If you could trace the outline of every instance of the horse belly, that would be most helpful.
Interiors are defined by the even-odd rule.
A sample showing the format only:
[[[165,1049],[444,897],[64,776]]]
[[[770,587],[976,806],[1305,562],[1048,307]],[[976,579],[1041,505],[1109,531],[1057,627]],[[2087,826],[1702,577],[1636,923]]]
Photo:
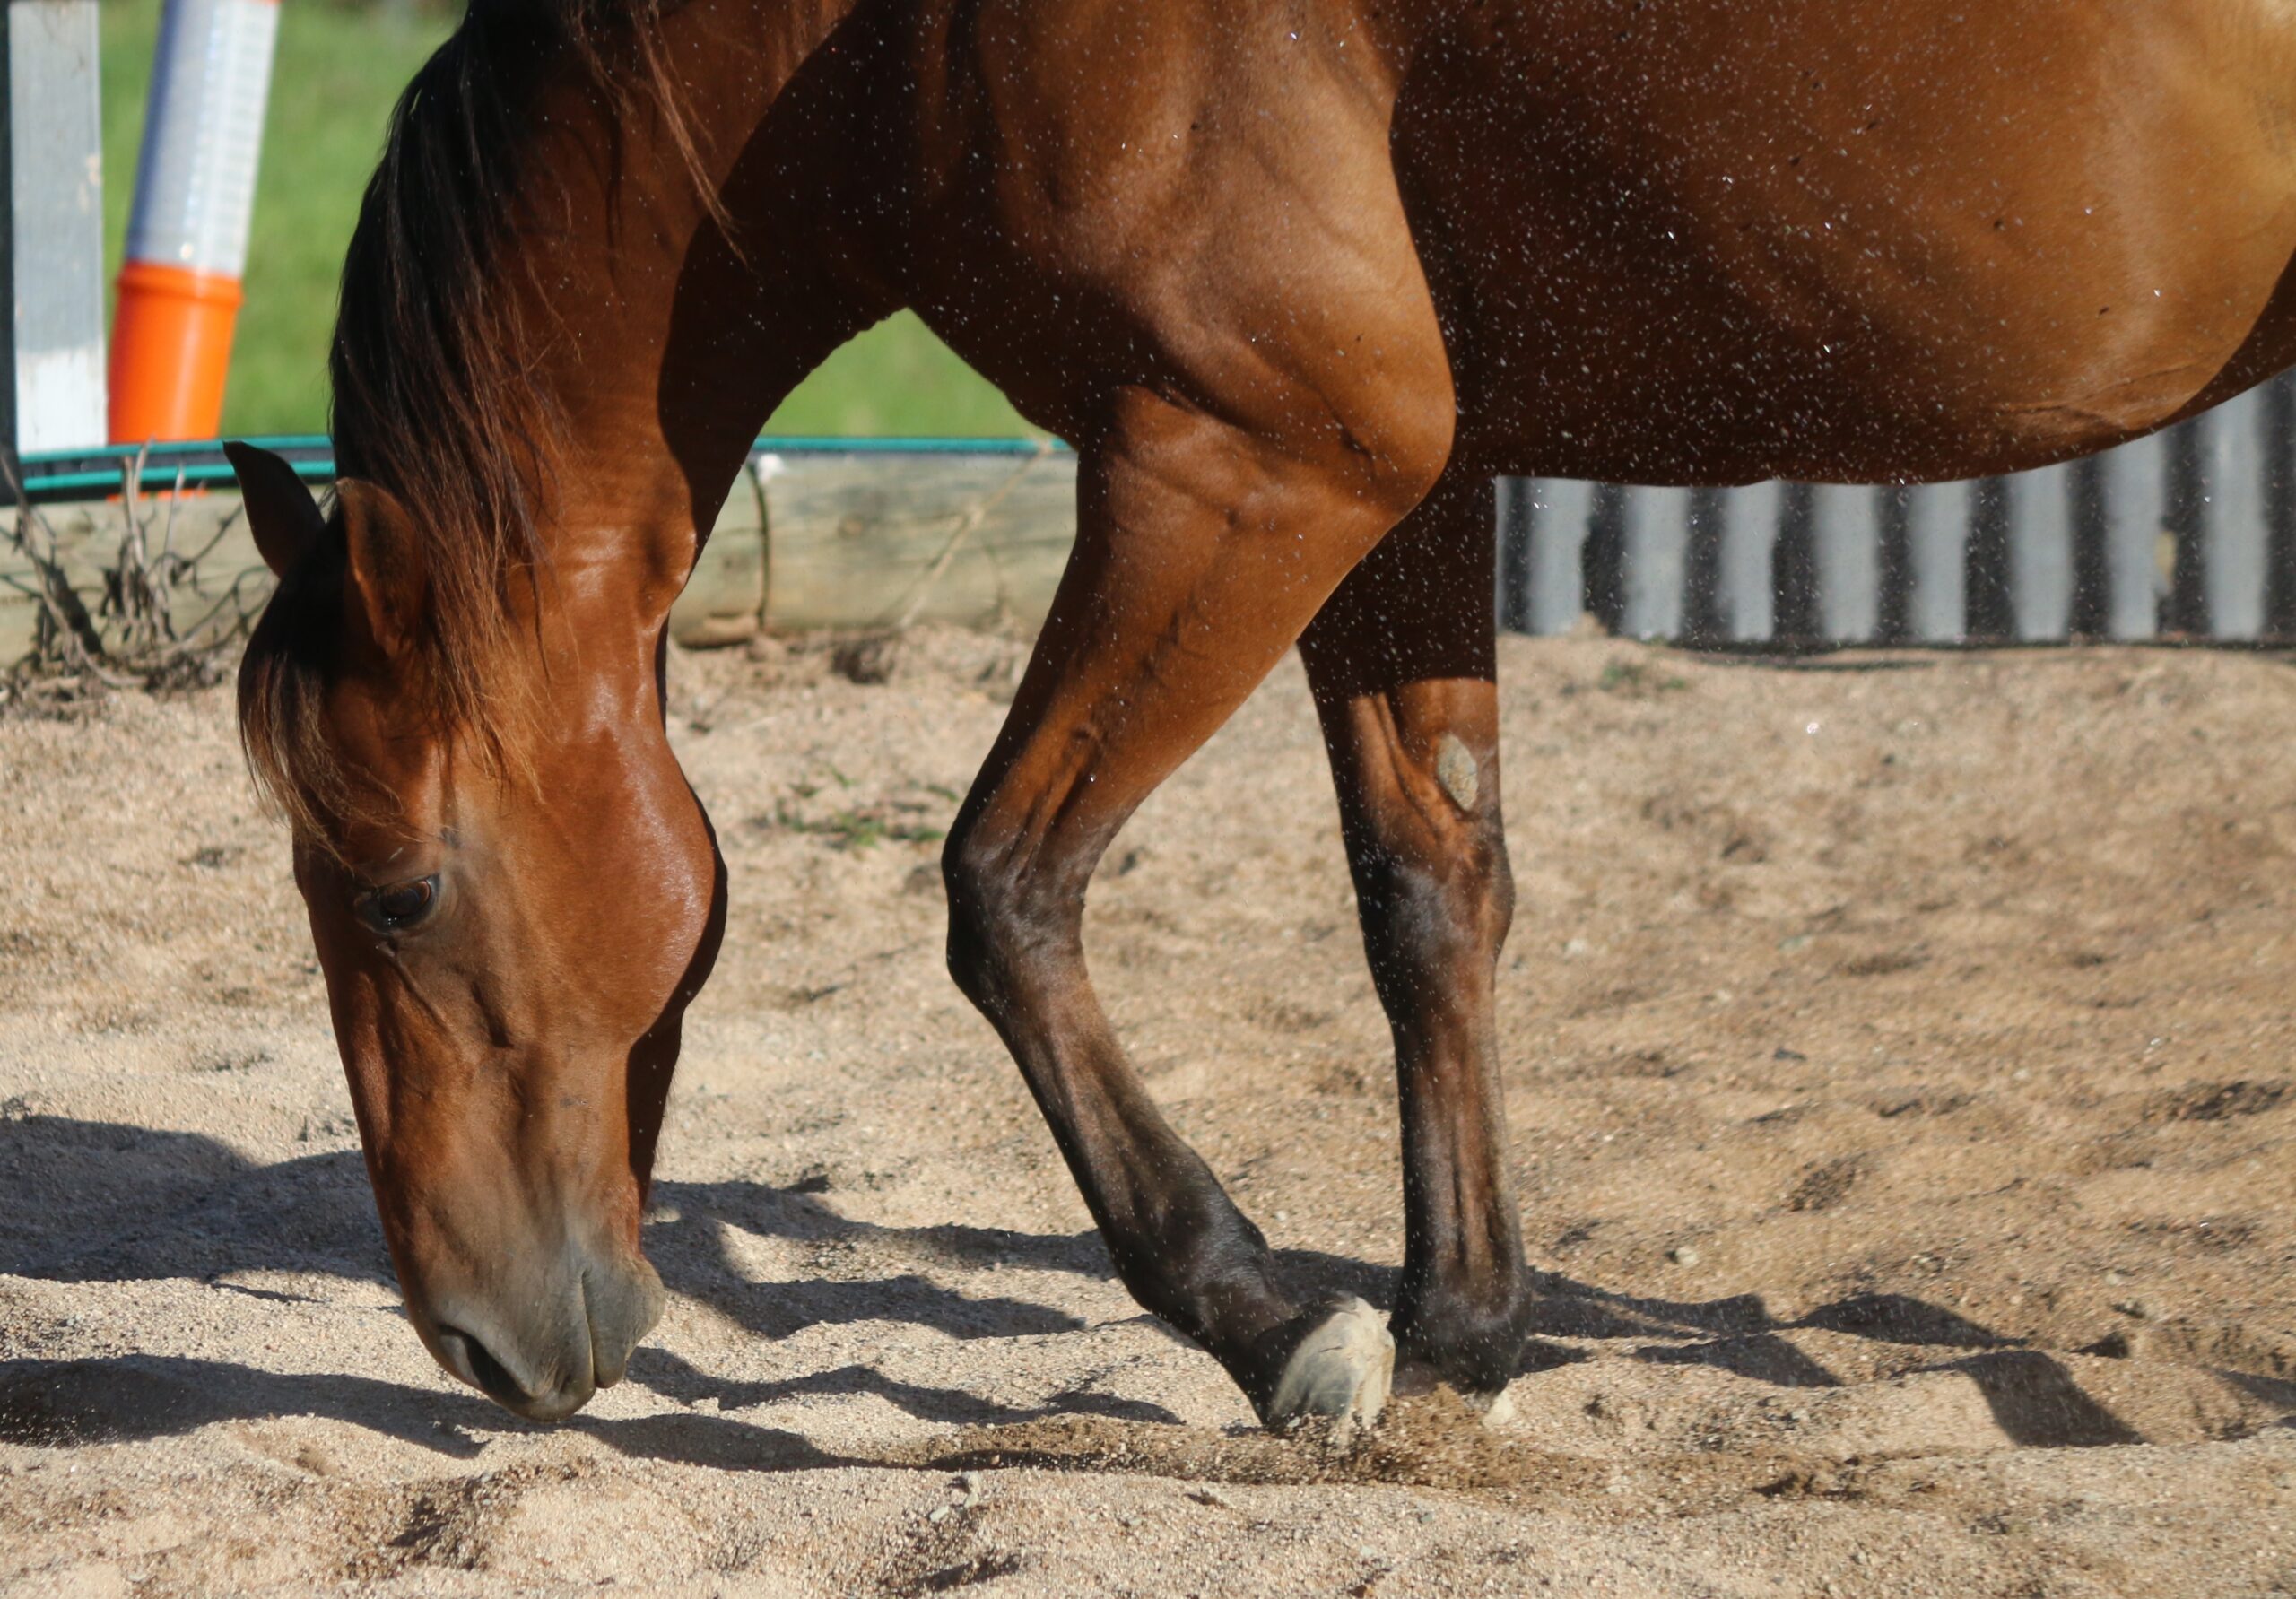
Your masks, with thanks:
[[[1648,482],[1720,482],[1777,475],[1840,481],[1953,477],[2031,466],[2102,447],[2165,421],[2200,393],[2252,335],[2296,245],[2296,168],[2280,94],[2292,62],[2286,25],[2264,7],[2007,0],[1976,24],[1912,0],[1770,7],[1603,7],[1575,34],[1547,10],[1509,12],[1416,73],[1397,109],[1396,146],[1414,232],[1445,316],[1461,404],[1461,448],[1498,468]]]

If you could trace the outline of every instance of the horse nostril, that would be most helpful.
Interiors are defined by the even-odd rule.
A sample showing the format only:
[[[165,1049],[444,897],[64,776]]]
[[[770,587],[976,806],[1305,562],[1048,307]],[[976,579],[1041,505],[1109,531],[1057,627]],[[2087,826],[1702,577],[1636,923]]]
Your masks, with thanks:
[[[439,1339],[452,1355],[457,1355],[470,1379],[488,1395],[507,1404],[521,1403],[532,1398],[524,1388],[477,1339],[457,1327],[440,1325],[438,1330]]]

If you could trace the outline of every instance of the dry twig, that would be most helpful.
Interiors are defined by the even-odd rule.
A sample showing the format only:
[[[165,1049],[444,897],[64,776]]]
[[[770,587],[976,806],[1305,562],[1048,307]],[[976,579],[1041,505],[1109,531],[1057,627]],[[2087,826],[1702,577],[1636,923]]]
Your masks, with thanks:
[[[39,607],[32,647],[26,656],[4,668],[5,697],[24,703],[53,704],[120,687],[175,688],[211,683],[221,676],[221,655],[249,631],[267,587],[237,572],[220,594],[209,595],[202,566],[236,525],[240,510],[222,518],[211,537],[196,552],[176,549],[178,515],[186,493],[182,471],[161,506],[152,505],[142,493],[145,451],[123,461],[121,535],[112,561],[100,570],[100,595],[93,613],[70,578],[62,542],[49,520],[28,499],[12,465],[0,460],[0,471],[15,494],[17,511],[7,537],[28,573],[0,578],[0,581],[33,596]],[[195,623],[179,630],[177,619],[187,595],[211,601]]]

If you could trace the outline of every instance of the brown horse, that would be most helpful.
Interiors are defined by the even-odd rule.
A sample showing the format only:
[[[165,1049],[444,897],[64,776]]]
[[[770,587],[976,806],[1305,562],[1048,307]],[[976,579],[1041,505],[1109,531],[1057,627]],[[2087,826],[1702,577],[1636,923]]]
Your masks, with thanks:
[[[1513,472],[1673,483],[1957,477],[2031,466],[2112,444],[2230,395],[2296,357],[2296,10],[2262,0],[480,0],[403,100],[349,255],[333,363],[341,487],[325,517],[274,458],[235,448],[256,532],[282,580],[241,675],[242,730],[257,773],[285,812],[382,1218],[415,1327],[447,1368],[526,1416],[562,1417],[616,1378],[662,1303],[637,1230],[683,1010],[709,970],[723,926],[723,867],[662,729],[665,618],[757,427],[796,382],[856,331],[907,305],[1081,457],[1077,543],[1022,686],[948,839],[949,966],[1016,1057],[1131,1291],[1222,1361],[1266,1421],[1376,1414],[1393,1380],[1496,1395],[1522,1359],[1526,1292],[1494,1056],[1492,969],[1511,912],[1496,750],[1490,478]],[[1367,950],[1397,1052],[1408,1243],[1390,1333],[1361,1301],[1303,1305],[1282,1286],[1266,1243],[1145,1094],[1088,981],[1080,934],[1086,882],[1123,821],[1298,643],[1326,735]]]

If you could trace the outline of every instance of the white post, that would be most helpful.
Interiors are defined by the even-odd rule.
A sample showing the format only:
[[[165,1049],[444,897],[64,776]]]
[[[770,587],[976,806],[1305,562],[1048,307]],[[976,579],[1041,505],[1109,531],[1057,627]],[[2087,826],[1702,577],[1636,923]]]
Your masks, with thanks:
[[[100,447],[107,434],[98,14],[98,0],[8,0],[7,92],[12,174],[15,446],[23,452]]]

